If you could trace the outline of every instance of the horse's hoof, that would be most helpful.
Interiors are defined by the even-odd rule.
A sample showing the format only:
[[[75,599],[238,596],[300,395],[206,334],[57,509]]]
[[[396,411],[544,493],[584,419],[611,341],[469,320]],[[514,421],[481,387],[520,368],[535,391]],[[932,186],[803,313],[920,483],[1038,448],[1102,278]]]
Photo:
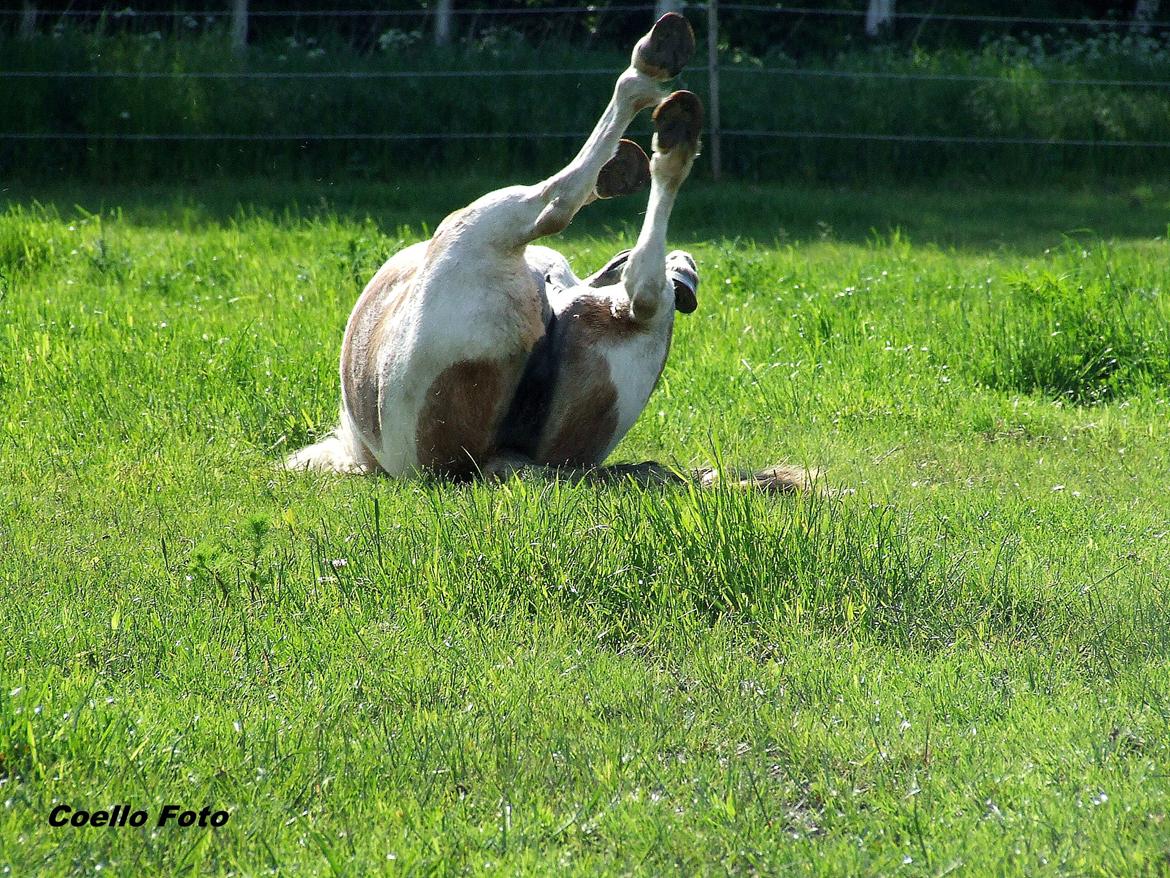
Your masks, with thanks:
[[[691,58],[695,48],[695,37],[690,24],[681,14],[671,12],[662,16],[655,24],[649,33],[638,42],[632,55],[632,65],[640,72],[658,81],[664,81],[677,76]]]
[[[649,182],[651,177],[649,160],[642,148],[629,139],[622,139],[614,156],[604,165],[599,174],[596,186],[596,192],[599,198],[606,199],[635,193],[643,189]]]
[[[697,95],[690,91],[680,90],[673,93],[657,106],[652,115],[656,133],[655,140],[655,150],[662,152],[667,152],[681,145],[686,145],[693,150],[697,150],[703,124],[703,106]]]

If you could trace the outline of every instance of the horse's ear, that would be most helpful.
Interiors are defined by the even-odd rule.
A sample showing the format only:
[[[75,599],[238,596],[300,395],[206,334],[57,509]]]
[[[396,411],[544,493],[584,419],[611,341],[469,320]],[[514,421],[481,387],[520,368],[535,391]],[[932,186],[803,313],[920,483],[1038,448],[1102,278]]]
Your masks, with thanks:
[[[681,313],[690,314],[697,309],[697,299],[698,277],[696,270],[684,265],[673,265],[667,270],[667,275],[672,285],[675,295],[675,309]]]
[[[595,288],[615,284],[620,281],[624,267],[627,262],[632,251],[631,249],[625,249],[616,254],[609,262],[594,274],[584,280],[584,284]]]

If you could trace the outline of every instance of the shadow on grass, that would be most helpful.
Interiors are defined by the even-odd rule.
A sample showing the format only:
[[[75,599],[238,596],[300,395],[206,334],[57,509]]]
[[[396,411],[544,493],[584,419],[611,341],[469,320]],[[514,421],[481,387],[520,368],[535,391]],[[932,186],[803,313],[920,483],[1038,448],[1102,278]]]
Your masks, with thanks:
[[[678,241],[735,238],[768,244],[828,239],[859,244],[897,229],[914,244],[960,249],[1037,253],[1070,237],[1115,240],[1165,237],[1170,210],[1170,185],[1081,189],[990,189],[967,183],[949,187],[865,188],[860,189],[696,180],[687,185],[672,217],[672,238]],[[337,216],[343,219],[372,219],[387,230],[405,225],[433,229],[446,214],[496,187],[522,181],[455,175],[443,178],[414,178],[398,182],[275,182],[259,179],[219,180],[138,186],[92,184],[8,185],[0,188],[0,207],[36,201],[56,208],[67,217],[78,207],[90,212],[120,210],[125,220],[136,224],[187,227],[221,223],[243,213],[292,217]],[[638,226],[645,209],[645,195],[594,204],[578,215],[567,236],[600,235]]]

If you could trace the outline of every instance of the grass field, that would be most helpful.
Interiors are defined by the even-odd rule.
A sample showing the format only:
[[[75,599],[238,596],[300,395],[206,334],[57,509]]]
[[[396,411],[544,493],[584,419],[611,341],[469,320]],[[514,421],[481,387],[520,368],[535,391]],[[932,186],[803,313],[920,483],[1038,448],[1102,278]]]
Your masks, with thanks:
[[[822,465],[844,495],[831,501],[517,481],[493,487],[276,473],[275,460],[333,425],[341,328],[360,287],[382,260],[481,186],[468,181],[318,192],[255,183],[181,190],[53,189],[0,191],[0,501],[0,874],[602,874],[1167,875],[1170,871],[1170,254],[1167,192],[816,191],[700,185],[685,192],[671,242],[694,250],[703,273],[699,311],[680,321],[662,384],[614,459]],[[631,240],[641,201],[592,209],[560,242],[579,268],[594,267]],[[98,810],[117,802],[151,813],[143,829],[50,828],[53,806]],[[166,803],[231,811],[221,829],[152,827]]]

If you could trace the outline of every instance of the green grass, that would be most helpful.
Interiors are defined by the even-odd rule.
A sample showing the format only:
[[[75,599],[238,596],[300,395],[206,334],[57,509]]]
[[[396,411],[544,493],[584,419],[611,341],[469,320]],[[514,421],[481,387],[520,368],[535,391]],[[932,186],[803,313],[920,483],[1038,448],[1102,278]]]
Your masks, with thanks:
[[[790,189],[696,186],[685,192],[671,243],[692,248],[703,272],[699,311],[680,321],[663,382],[614,459],[825,465],[831,484],[856,491],[833,500],[778,500],[737,493],[511,482],[493,487],[278,474],[272,462],[333,425],[341,328],[358,290],[382,259],[467,195],[474,182],[325,191],[243,183],[231,190],[10,190],[0,223],[0,874],[147,874],[619,874],[1164,875],[1170,873],[1170,453],[1170,260],[1164,194]],[[123,801],[156,815],[164,804],[230,809],[224,829],[50,829],[47,816],[57,802],[92,810]],[[631,242],[640,201],[592,207],[558,244],[585,270]]]

